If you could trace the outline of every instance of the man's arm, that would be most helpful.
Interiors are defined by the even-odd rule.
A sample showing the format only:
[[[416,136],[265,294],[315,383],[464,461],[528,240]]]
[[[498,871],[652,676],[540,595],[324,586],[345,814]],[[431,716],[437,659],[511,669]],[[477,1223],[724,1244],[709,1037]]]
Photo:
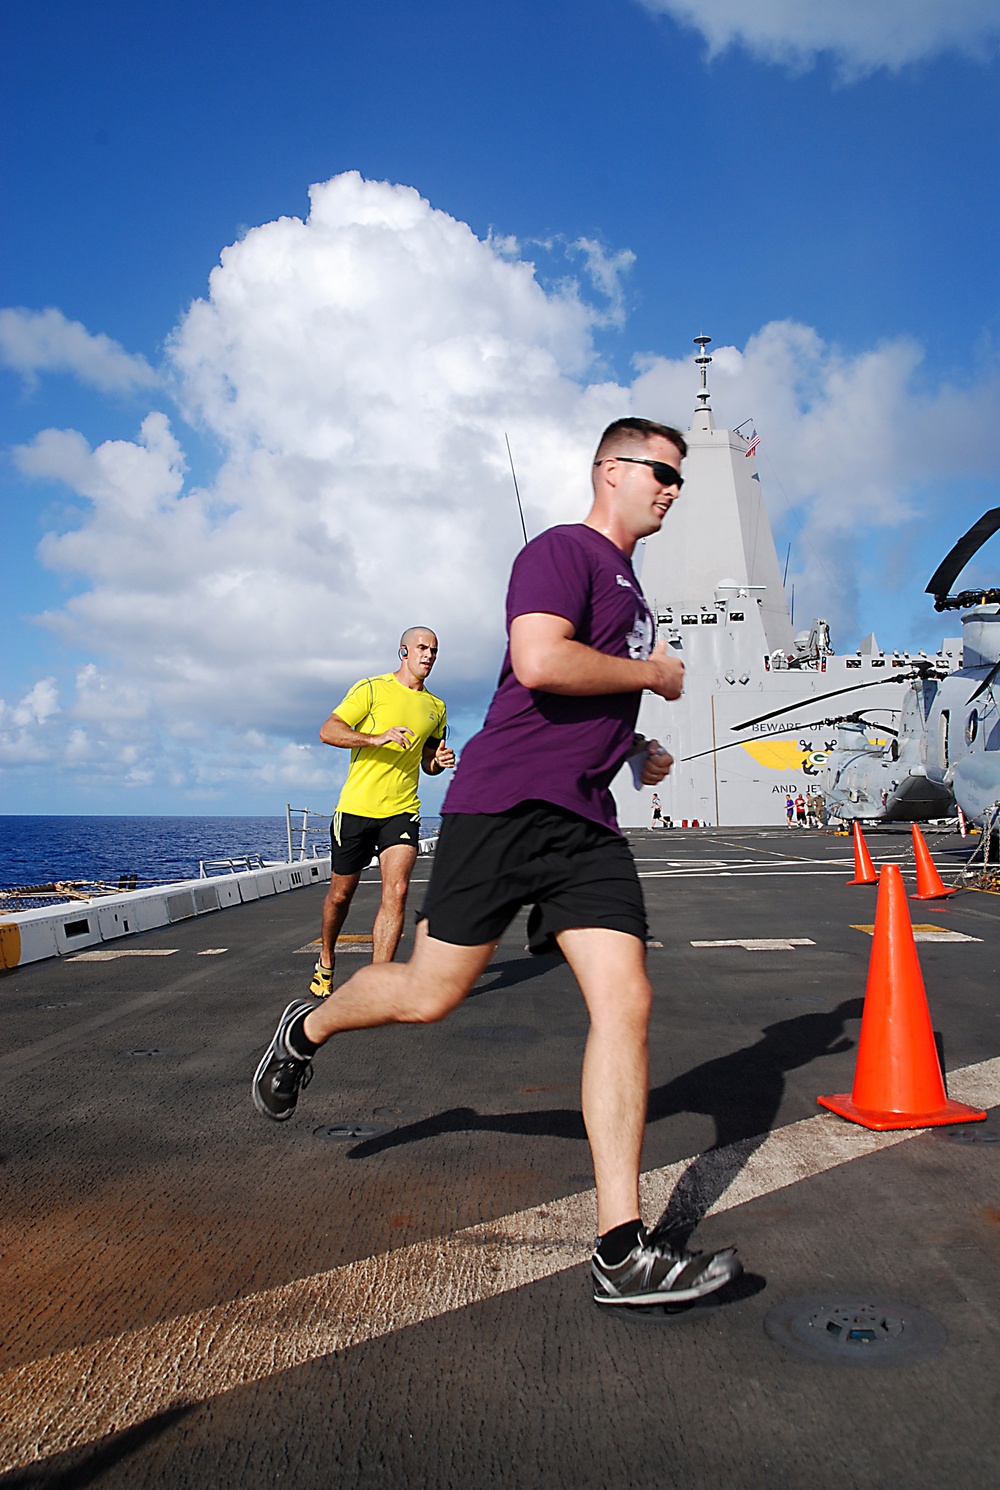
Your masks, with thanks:
[[[574,626],[566,618],[548,613],[528,613],[514,618],[510,630],[511,665],[519,682],[526,688],[569,696],[585,696],[637,692],[647,689],[666,699],[678,699],[683,689],[684,666],[678,657],[667,655],[665,642],[659,642],[647,660],[620,658],[602,653],[574,639]]]
[[[354,729],[334,712],[329,717],[321,727],[319,734],[322,742],[335,747],[350,749],[361,747],[376,747],[390,743],[394,743],[404,748],[408,745],[412,731],[405,727],[393,727],[378,735],[365,734]]]
[[[425,773],[431,775],[436,775],[455,765],[455,753],[442,739],[430,738],[424,745],[421,762],[422,768]]]

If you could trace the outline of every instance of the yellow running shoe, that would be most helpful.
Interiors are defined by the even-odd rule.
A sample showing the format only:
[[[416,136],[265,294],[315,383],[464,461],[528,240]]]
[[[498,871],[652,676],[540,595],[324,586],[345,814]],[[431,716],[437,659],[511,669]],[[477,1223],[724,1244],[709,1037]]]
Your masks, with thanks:
[[[312,981],[309,990],[310,994],[317,998],[327,998],[333,991],[333,969],[324,967],[319,959],[316,964]]]

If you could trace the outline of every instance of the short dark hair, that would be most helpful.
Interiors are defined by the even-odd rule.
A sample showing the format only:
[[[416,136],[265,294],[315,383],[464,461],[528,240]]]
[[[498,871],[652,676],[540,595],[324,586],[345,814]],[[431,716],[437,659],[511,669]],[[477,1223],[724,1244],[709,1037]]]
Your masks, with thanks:
[[[678,450],[682,458],[687,455],[687,444],[682,434],[674,428],[641,417],[626,417],[615,421],[607,427],[602,435],[595,453],[595,463],[604,457],[610,444],[632,448],[642,445],[652,437],[661,437],[672,443]]]

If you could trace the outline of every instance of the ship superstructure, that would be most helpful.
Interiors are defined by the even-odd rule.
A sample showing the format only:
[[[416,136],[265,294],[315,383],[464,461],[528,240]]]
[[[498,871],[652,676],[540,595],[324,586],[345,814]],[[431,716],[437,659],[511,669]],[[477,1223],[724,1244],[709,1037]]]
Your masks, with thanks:
[[[751,439],[736,431],[715,427],[708,381],[710,337],[698,337],[700,385],[689,431],[683,498],[674,504],[660,533],[646,539],[636,557],[643,588],[656,617],[658,633],[686,664],[684,697],[670,704],[649,693],[643,697],[637,729],[663,742],[676,760],[671,775],[657,788],[663,811],[675,824],[760,825],[785,821],[785,800],[821,787],[830,752],[846,744],[845,726],[817,721],[863,708],[866,720],[891,725],[906,701],[907,685],[889,681],[926,662],[945,673],[961,664],[961,640],[946,638],[936,656],[900,651],[886,653],[870,635],[853,654],[836,654],[823,618],[795,636]],[[647,826],[650,821],[651,788],[636,791],[626,768],[613,785],[622,826]],[[884,794],[907,796],[914,816],[930,815],[923,777],[888,771]],[[854,729],[851,742],[861,751],[882,749],[890,742],[869,725]],[[817,697],[860,684],[876,685],[845,697],[842,706]],[[801,702],[793,712],[740,729],[747,720]],[[942,812],[948,804],[948,792],[939,793]]]

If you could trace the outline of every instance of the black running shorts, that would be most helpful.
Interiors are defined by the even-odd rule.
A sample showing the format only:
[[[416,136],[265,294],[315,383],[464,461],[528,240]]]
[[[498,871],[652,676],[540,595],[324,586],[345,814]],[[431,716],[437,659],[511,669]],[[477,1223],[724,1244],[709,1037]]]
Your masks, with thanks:
[[[336,812],[331,825],[331,848],[332,872],[341,875],[355,874],[367,867],[375,855],[390,847],[398,845],[412,846],[417,851],[419,843],[419,814],[402,813],[388,818],[371,818],[348,813]]]
[[[524,904],[532,907],[528,922],[529,946],[536,954],[555,950],[554,934],[563,930],[600,927],[624,932],[645,940],[647,928],[643,897],[630,847],[622,836],[564,809],[539,801],[529,801],[501,814],[446,814],[443,818],[426,898],[418,919],[426,919],[431,937],[454,945],[477,946],[497,940]]]

